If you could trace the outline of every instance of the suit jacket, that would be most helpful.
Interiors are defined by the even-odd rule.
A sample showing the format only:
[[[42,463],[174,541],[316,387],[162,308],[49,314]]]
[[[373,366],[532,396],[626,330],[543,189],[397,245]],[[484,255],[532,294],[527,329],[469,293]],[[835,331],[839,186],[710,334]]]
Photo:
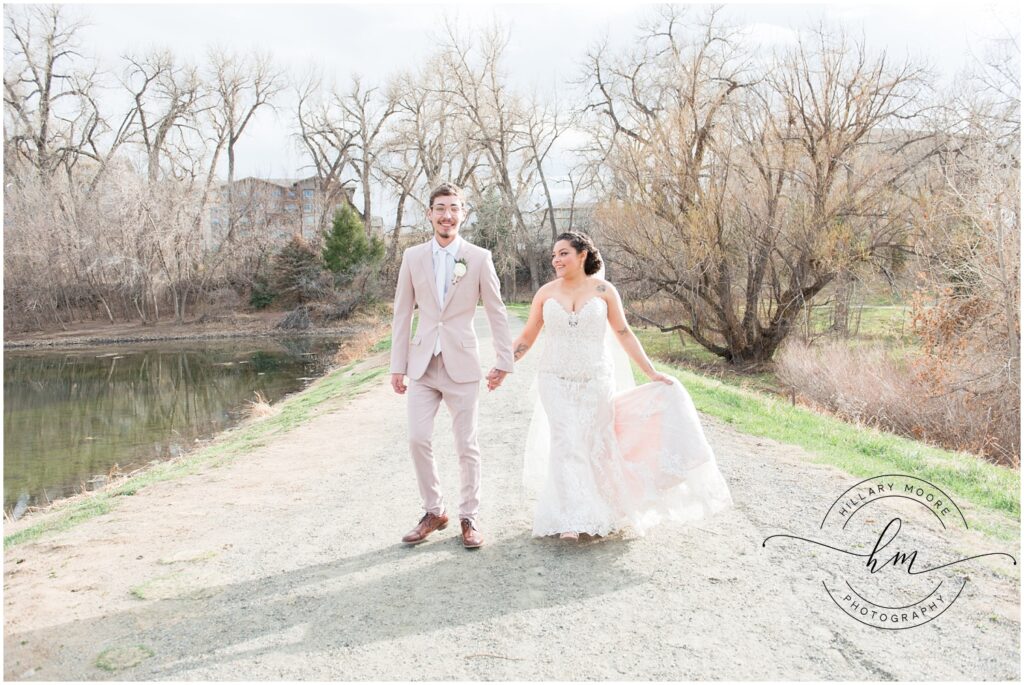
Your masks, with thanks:
[[[441,338],[441,353],[447,373],[455,382],[474,382],[484,378],[480,367],[479,346],[473,323],[477,303],[482,300],[489,323],[497,359],[495,368],[510,372],[514,369],[511,336],[505,307],[500,294],[500,285],[490,251],[462,240],[462,245],[456,259],[465,259],[468,272],[449,288],[443,304],[439,306],[433,267],[432,240],[409,248],[404,251],[396,289],[392,328],[391,373],[403,373],[414,381],[422,376],[432,356],[437,338]],[[420,309],[416,335],[410,340],[411,323],[414,307]]]

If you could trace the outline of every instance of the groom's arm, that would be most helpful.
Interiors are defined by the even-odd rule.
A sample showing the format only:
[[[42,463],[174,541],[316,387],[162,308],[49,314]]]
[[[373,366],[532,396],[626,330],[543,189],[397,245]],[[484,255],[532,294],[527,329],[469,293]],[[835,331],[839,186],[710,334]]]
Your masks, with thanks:
[[[486,251],[487,258],[480,285],[481,297],[488,319],[492,335],[492,339],[496,355],[495,369],[510,374],[514,368],[512,341],[506,309],[501,297],[499,281],[490,251]]]
[[[407,251],[403,256],[397,281],[393,311],[390,370],[393,375],[405,375],[407,368],[411,323],[415,299]],[[396,392],[400,392],[399,387],[395,386]]]

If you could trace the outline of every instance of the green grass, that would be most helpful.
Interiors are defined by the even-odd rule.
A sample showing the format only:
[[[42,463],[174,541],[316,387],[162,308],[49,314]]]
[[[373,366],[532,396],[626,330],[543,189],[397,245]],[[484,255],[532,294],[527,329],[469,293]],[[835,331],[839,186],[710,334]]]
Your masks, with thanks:
[[[740,388],[665,364],[655,364],[662,372],[675,376],[686,386],[698,410],[723,421],[741,432],[799,446],[815,454],[815,462],[834,465],[856,476],[868,477],[894,471],[932,481],[955,494],[959,500],[1018,519],[1020,514],[1020,478],[1017,470],[991,464],[974,455],[946,450],[870,428],[850,424],[763,394]],[[634,369],[639,382],[646,380]]]
[[[180,459],[157,464],[136,476],[84,499],[73,499],[54,505],[54,511],[45,515],[45,519],[4,538],[4,549],[41,537],[46,534],[66,530],[85,520],[110,512],[114,508],[121,497],[131,496],[151,484],[190,475],[209,467],[222,465],[262,445],[268,437],[289,431],[306,422],[319,407],[330,400],[351,397],[387,371],[386,367],[375,368],[358,373],[352,372],[356,363],[352,363],[321,378],[304,391],[284,399],[278,406],[278,413],[270,417],[238,427],[223,434],[210,445]],[[389,349],[390,339],[377,344],[374,349]]]
[[[695,342],[684,334],[685,346],[678,332],[663,333],[656,328],[650,327],[636,326],[632,329],[651,358],[676,359],[684,362],[703,365],[722,363],[722,359],[710,351]]]
[[[530,306],[530,302],[518,302],[516,303],[506,303],[506,308],[509,313],[517,316],[525,321],[528,317]]]
[[[100,495],[95,497],[65,505],[59,503],[55,506],[60,511],[59,515],[35,524],[4,538],[4,549],[8,548],[24,542],[36,539],[48,533],[66,530],[83,521],[108,513],[113,508],[109,498]]]
[[[154,656],[154,651],[145,645],[134,645],[114,647],[106,649],[99,655],[94,663],[97,668],[112,673],[137,665],[147,658]]]
[[[147,594],[149,586],[154,582],[149,580],[148,582],[130,589],[130,595],[140,600],[147,600],[148,598]]]
[[[911,307],[901,304],[874,304],[855,307],[851,313],[849,325],[851,332],[856,331],[855,340],[884,341],[911,344],[917,344],[917,339],[911,329]],[[812,312],[811,320],[814,331],[818,332],[826,330],[831,322],[831,311],[825,308],[817,307]],[[859,324],[856,316],[860,317]]]
[[[653,327],[633,327],[634,331],[651,360],[659,360],[679,367],[697,370],[706,375],[712,375],[719,378],[724,382],[739,387],[747,387],[752,385],[766,391],[782,393],[784,389],[773,372],[768,370],[754,371],[739,371],[730,367],[719,357],[698,344],[687,336],[685,347],[677,332],[664,333]]]

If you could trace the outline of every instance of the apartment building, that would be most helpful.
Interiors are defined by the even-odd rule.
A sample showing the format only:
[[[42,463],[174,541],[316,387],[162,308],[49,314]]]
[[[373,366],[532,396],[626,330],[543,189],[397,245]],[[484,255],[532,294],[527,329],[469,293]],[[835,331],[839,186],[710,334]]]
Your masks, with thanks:
[[[549,213],[553,214],[555,226],[559,232],[574,230],[590,233],[593,229],[593,215],[596,205],[592,202],[579,202],[574,205],[570,204],[557,205],[553,206],[551,211],[545,206],[534,210],[530,213],[539,226],[545,227],[549,226]]]
[[[284,242],[297,233],[308,240],[316,240],[333,219],[335,211],[346,204],[352,207],[355,187],[352,183],[325,185],[318,177],[300,178],[263,178],[247,177],[230,184],[220,184],[213,193],[206,216],[204,239],[208,246],[214,247],[224,241],[231,230],[233,238],[260,238],[274,242]]]

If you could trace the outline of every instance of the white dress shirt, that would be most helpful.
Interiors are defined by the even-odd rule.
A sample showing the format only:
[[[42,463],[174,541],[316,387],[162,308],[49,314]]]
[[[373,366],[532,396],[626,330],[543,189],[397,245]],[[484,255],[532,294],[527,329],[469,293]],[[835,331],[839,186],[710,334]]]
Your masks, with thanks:
[[[451,284],[454,268],[455,260],[461,246],[461,237],[457,236],[447,247],[440,246],[435,237],[432,242],[433,266],[439,307],[443,307],[444,299]],[[440,334],[438,336],[434,349],[434,355],[440,354],[441,349]]]

